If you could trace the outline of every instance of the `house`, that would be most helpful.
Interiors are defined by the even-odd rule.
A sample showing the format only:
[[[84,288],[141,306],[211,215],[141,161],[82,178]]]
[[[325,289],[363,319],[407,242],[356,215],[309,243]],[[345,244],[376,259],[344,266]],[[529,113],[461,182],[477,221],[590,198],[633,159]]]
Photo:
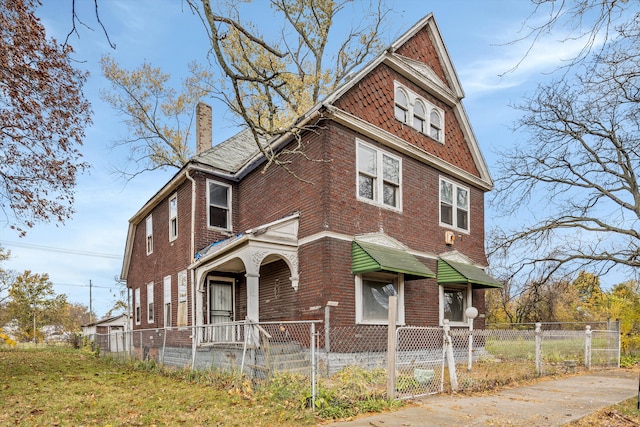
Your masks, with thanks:
[[[128,352],[130,348],[131,319],[128,314],[124,313],[117,316],[107,317],[82,326],[82,336],[95,343],[104,352]]]
[[[153,344],[136,343],[136,331],[160,328],[195,328],[196,333],[185,333],[179,345],[201,348],[210,343],[238,341],[232,321],[275,322],[320,319],[325,306],[331,308],[331,327],[383,325],[387,323],[389,295],[396,295],[398,325],[439,326],[447,318],[453,326],[468,327],[465,310],[473,305],[481,312],[473,326],[484,327],[485,289],[501,286],[483,271],[487,264],[484,248],[484,196],[493,183],[462,104],[463,92],[434,17],[429,14],[334,92],[298,120],[301,125],[318,125],[314,131],[301,134],[306,155],[321,162],[292,158],[291,170],[303,180],[277,166],[262,170],[265,160],[246,130],[212,147],[212,108],[200,103],[197,109],[197,154],[130,219],[121,277],[132,292],[134,347]],[[269,142],[276,151],[295,142],[292,137]]]

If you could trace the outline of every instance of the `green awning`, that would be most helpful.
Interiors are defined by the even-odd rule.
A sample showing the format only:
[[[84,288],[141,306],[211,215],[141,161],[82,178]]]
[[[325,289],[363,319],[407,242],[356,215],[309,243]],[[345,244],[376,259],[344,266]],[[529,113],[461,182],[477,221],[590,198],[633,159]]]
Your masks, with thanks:
[[[479,288],[502,288],[502,284],[498,281],[487,274],[481,269],[472,265],[442,259],[438,259],[438,284],[454,284],[467,283]]]
[[[384,271],[403,273],[407,279],[428,278],[434,278],[436,275],[414,256],[403,250],[388,247],[369,243],[352,241],[352,273],[357,274]]]

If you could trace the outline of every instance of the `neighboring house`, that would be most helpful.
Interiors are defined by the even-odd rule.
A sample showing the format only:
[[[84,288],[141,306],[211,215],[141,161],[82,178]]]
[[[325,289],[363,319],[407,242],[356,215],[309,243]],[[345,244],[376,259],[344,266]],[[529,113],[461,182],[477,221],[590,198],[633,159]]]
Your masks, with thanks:
[[[117,316],[105,318],[82,326],[82,335],[90,340],[95,342],[103,351],[116,352],[128,351],[130,347],[131,337],[131,319],[127,313]]]
[[[463,92],[433,16],[429,14],[333,93],[300,118],[299,125],[317,125],[313,131],[301,133],[305,153],[315,162],[292,156],[290,169],[307,183],[277,166],[263,170],[265,159],[246,130],[212,147],[211,108],[201,103],[197,110],[197,154],[131,218],[121,276],[133,293],[133,330],[197,326],[202,332],[187,336],[197,345],[234,340],[233,335],[217,334],[206,326],[233,321],[283,321],[320,319],[327,302],[331,302],[331,327],[387,324],[389,294],[398,296],[397,323],[403,325],[438,326],[447,318],[453,326],[469,326],[464,310],[472,305],[480,311],[474,327],[484,327],[485,289],[501,286],[483,271],[487,264],[484,248],[484,196],[493,184],[462,104]],[[297,142],[292,137],[270,142],[277,151]]]

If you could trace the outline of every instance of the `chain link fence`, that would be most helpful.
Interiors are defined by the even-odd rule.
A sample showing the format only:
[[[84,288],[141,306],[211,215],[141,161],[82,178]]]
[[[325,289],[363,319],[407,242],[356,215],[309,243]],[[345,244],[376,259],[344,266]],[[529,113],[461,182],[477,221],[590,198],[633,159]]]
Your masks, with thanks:
[[[448,391],[463,390],[482,390],[511,382],[540,376],[600,367],[618,367],[620,362],[620,336],[618,323],[566,324],[537,324],[491,325],[486,329],[480,329],[403,326],[396,328],[391,344],[393,353],[394,375],[388,375],[389,351],[389,331],[387,325],[358,325],[326,328],[322,321],[300,322],[238,322],[192,327],[149,329],[93,335],[85,337],[103,354],[119,359],[152,360],[162,365],[184,368],[236,371],[254,378],[267,379],[277,372],[292,372],[309,378],[314,400],[318,387],[346,373],[368,379],[367,387],[384,390],[401,399]]]

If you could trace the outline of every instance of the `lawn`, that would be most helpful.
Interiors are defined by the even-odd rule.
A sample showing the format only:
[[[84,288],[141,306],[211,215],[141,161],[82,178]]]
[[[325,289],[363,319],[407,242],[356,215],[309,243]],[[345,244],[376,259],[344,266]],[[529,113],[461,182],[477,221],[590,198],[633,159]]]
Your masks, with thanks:
[[[92,354],[70,349],[13,349],[0,351],[0,425],[35,426],[123,425],[140,426],[168,425],[203,426],[247,426],[297,426],[314,425],[316,420],[311,410],[302,408],[304,401],[268,390],[260,392],[253,390],[251,384],[223,375],[218,376],[216,381],[198,381],[180,376],[162,375],[150,368],[145,371],[140,365],[129,365],[97,358]]]

